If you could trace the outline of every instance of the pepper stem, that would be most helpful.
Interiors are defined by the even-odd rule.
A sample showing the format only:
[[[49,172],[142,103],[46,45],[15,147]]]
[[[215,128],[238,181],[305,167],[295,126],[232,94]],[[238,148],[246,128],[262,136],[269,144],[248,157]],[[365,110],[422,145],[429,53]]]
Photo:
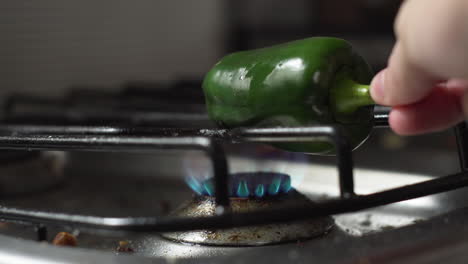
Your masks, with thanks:
[[[370,85],[360,84],[350,79],[344,77],[336,80],[335,85],[332,87],[331,92],[330,102],[334,110],[335,114],[344,115],[348,115],[353,113],[361,107],[372,105],[376,104],[370,96]]]

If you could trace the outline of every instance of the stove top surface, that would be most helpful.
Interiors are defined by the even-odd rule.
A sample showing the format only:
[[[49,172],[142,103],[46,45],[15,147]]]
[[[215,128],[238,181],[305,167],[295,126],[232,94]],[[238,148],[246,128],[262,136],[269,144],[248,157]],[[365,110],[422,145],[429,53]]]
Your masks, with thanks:
[[[166,239],[155,233],[99,233],[83,230],[77,232],[78,248],[64,248],[31,241],[37,236],[33,228],[12,224],[1,224],[0,229],[0,242],[6,247],[0,247],[0,263],[10,263],[27,259],[31,263],[82,263],[83,259],[98,263],[125,263],[137,261],[141,263],[192,262],[198,263],[202,260],[207,263],[248,263],[253,259],[262,263],[306,263],[314,260],[320,263],[344,263],[375,258],[390,251],[449,238],[453,239],[454,230],[458,229],[460,235],[465,229],[463,225],[468,214],[463,208],[468,204],[464,188],[457,190],[357,212],[333,216],[336,224],[330,234],[306,241],[259,247],[234,247],[204,246],[178,243]],[[25,196],[7,197],[3,199],[3,206],[89,215],[122,217],[129,216],[164,216],[192,197],[193,193],[184,181],[184,167],[181,153],[152,156],[131,154],[70,153],[65,180],[62,184],[48,191]],[[339,195],[336,166],[287,161],[269,160],[261,165],[292,175],[303,175],[299,181],[292,183],[294,188],[314,201],[318,201]],[[355,171],[356,191],[359,195],[431,179],[433,176],[418,174],[367,169],[356,167]],[[233,173],[253,167],[252,160],[234,156],[228,159]],[[119,253],[115,251],[120,241],[129,241],[134,253]],[[74,231],[50,226],[48,233],[49,242],[60,231]]]

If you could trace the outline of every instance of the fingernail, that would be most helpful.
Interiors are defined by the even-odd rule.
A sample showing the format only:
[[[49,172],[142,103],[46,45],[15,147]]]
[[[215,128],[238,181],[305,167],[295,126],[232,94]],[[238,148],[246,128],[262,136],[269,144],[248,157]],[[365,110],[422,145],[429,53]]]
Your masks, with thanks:
[[[384,97],[384,88],[385,70],[382,70],[374,77],[371,83],[371,90],[370,90],[372,98],[377,102],[380,103],[383,101]]]

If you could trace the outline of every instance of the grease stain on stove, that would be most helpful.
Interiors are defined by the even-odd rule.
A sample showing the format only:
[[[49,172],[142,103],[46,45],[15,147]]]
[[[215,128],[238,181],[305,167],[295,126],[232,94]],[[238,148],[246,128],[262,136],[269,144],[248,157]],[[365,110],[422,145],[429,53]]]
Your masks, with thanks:
[[[231,235],[228,237],[228,241],[229,240],[233,242],[235,242],[247,239],[247,238],[239,233]]]
[[[371,222],[369,220],[365,220],[361,222],[360,225],[366,227],[367,227],[371,226]]]
[[[383,231],[387,231],[392,230],[396,228],[397,227],[389,225],[385,225],[381,227],[382,232]]]
[[[209,129],[200,129],[199,132],[200,135],[205,136],[212,137],[216,136],[220,137],[224,136],[227,132],[227,130],[219,129],[215,130]]]
[[[364,220],[360,222],[360,225],[364,227],[370,227],[372,224],[371,220],[371,216],[370,214],[366,214],[365,218]]]
[[[213,231],[205,231],[206,236],[210,239],[212,240],[216,240],[219,239],[219,234],[217,232]]]

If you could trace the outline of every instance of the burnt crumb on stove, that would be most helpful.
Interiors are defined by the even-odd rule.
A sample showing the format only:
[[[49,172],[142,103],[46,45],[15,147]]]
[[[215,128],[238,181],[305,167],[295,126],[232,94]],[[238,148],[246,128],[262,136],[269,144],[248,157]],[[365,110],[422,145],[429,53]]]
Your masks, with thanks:
[[[257,238],[257,239],[261,238],[261,235],[256,232],[255,232],[251,234],[253,235],[252,236]]]
[[[214,240],[219,239],[219,234],[218,232],[209,230],[210,231],[205,231],[205,234],[208,239]]]
[[[117,248],[116,249],[117,252],[131,253],[134,252],[133,248],[132,248],[128,245],[131,244],[127,241],[119,241],[119,244]]]
[[[244,238],[242,235],[238,234],[235,234],[228,237],[228,239],[232,241],[238,241]]]
[[[53,245],[60,246],[69,246],[73,247],[77,246],[77,238],[73,235],[67,232],[59,232],[55,237],[52,242]]]

